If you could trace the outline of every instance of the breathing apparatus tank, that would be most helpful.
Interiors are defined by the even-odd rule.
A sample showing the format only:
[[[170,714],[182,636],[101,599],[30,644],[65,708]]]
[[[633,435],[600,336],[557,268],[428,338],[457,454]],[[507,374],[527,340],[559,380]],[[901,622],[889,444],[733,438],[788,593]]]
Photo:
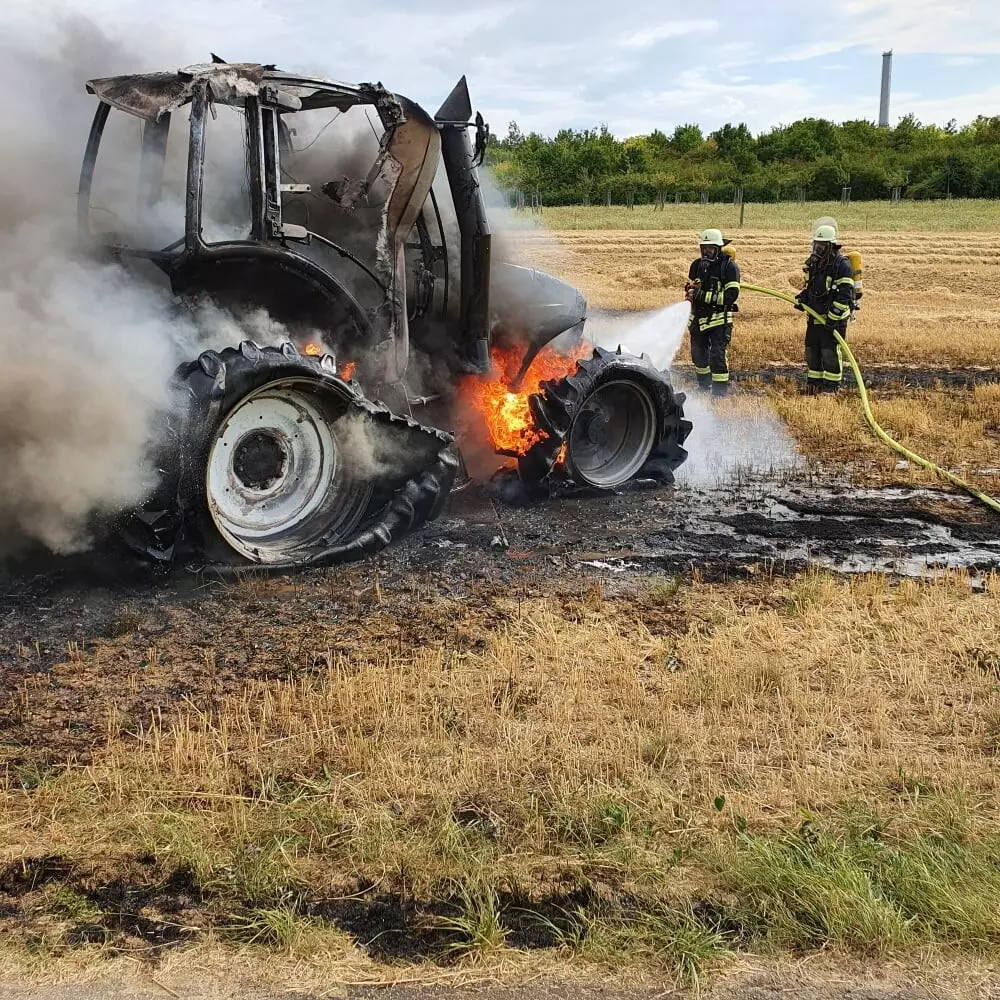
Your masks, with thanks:
[[[841,244],[840,249],[843,255],[851,264],[854,282],[854,299],[851,310],[851,322],[856,319],[855,313],[860,307],[860,303],[863,293],[863,263],[861,254],[856,250],[844,249]],[[838,230],[837,221],[832,217],[826,216],[816,220],[813,224],[814,232],[818,232],[823,227],[831,226],[835,234]]]
[[[855,319],[855,313],[860,307],[860,303],[863,293],[863,264],[861,254],[855,250],[845,250],[844,255],[851,264],[853,273],[854,283],[854,302],[851,315],[852,321]]]

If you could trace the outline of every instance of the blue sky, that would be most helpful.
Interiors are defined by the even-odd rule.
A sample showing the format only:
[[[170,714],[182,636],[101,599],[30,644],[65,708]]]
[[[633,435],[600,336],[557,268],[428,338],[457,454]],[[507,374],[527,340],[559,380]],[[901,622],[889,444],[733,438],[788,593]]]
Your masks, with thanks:
[[[524,0],[377,0],[363,10],[338,0],[86,0],[5,0],[0,24],[39,45],[58,33],[59,17],[78,10],[101,22],[129,51],[128,65],[95,66],[93,75],[170,66],[205,60],[210,49],[231,60],[275,61],[283,68],[312,70],[353,82],[375,78],[434,111],[460,74],[467,73],[475,102],[496,132],[505,133],[509,120],[550,135],[560,127],[591,127],[604,122],[618,135],[638,134],[692,120],[711,130],[726,121],[746,121],[755,132],[808,115],[840,119],[877,116],[881,51],[894,49],[891,121],[911,111],[924,121],[971,120],[977,113],[1000,114],[1000,1],[988,0],[848,0],[811,5],[786,0],[702,5],[643,0],[622,4],[598,0],[528,2]]]

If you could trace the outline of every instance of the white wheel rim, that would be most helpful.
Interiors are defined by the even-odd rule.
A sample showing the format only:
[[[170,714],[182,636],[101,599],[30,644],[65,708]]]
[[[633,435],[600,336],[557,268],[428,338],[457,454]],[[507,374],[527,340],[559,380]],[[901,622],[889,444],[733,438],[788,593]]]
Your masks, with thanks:
[[[574,478],[590,486],[607,489],[619,486],[637,474],[645,463],[656,442],[657,426],[656,408],[648,390],[636,381],[619,379],[602,385],[586,398],[574,420],[568,436],[567,461]]]
[[[344,409],[341,400],[335,411],[332,395],[315,391],[315,384],[288,380],[268,385],[244,398],[231,410],[211,441],[206,466],[206,492],[210,513],[219,532],[228,544],[253,561],[272,562],[286,557],[290,551],[325,535],[343,534],[355,525],[371,490],[354,481],[339,442],[337,422]]]

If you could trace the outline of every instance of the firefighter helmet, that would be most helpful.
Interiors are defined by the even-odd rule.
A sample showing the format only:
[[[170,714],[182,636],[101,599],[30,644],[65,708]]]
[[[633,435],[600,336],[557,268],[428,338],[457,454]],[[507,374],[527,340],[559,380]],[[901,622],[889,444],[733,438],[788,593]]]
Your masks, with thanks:
[[[835,226],[823,224],[817,227],[813,234],[813,242],[831,243],[835,243],[837,236]]]
[[[700,233],[698,242],[700,246],[707,245],[713,245],[719,247],[723,246],[730,241],[724,241],[721,232],[717,229],[706,229]]]

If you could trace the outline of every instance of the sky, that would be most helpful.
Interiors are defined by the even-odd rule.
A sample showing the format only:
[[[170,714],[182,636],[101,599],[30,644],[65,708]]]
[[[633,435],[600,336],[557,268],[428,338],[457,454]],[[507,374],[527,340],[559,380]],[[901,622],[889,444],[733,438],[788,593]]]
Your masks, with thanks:
[[[363,8],[335,0],[6,0],[0,11],[0,34],[40,48],[56,41],[66,18],[85,11],[130,52],[122,64],[94,66],[93,76],[168,68],[207,60],[210,50],[230,61],[261,61],[353,82],[377,80],[434,112],[463,72],[468,78],[474,104],[499,135],[516,119],[523,130],[552,135],[560,128],[591,128],[605,123],[618,137],[672,129],[678,124],[697,121],[707,132],[726,122],[746,122],[755,133],[805,116],[877,119],[882,50],[894,50],[890,122],[910,112],[923,122],[969,121],[978,114],[1000,115],[1000,2],[993,0],[846,0],[807,5],[798,0],[761,0],[756,4],[683,4],[660,0],[632,0],[627,4],[595,0],[376,0]]]

